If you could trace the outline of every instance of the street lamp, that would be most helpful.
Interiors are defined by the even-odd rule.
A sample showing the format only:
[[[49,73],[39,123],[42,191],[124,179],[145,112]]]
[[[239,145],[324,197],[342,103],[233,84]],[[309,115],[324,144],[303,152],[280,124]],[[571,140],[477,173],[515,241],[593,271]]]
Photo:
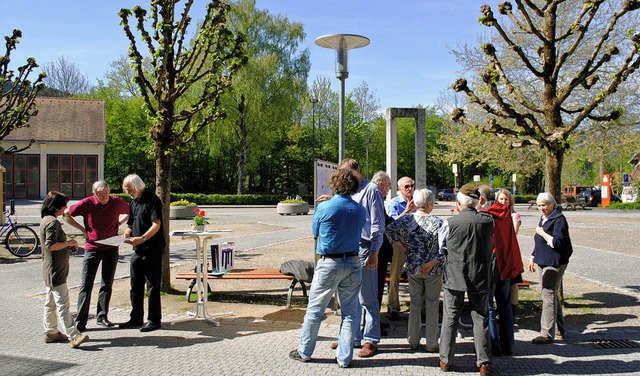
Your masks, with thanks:
[[[344,123],[345,99],[345,81],[348,77],[348,50],[368,46],[371,40],[363,36],[351,34],[331,34],[318,37],[315,41],[316,45],[326,48],[330,48],[336,50],[336,76],[340,81],[340,99],[339,122],[339,149],[338,162],[342,161],[344,157],[345,142],[344,141],[345,136]]]

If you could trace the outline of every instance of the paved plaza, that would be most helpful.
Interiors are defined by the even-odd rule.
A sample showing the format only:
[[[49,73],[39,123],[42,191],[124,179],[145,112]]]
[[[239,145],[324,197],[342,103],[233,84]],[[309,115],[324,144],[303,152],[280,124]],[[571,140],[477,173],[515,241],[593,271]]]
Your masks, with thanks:
[[[90,319],[89,340],[79,349],[71,349],[68,344],[45,344],[43,340],[42,317],[43,296],[42,263],[38,255],[18,260],[9,255],[0,258],[0,375],[331,375],[338,374],[361,375],[418,375],[443,374],[437,366],[437,354],[410,351],[406,339],[406,321],[393,322],[388,336],[383,337],[377,356],[366,359],[356,357],[348,370],[338,368],[328,342],[335,339],[339,328],[339,317],[328,312],[312,361],[304,364],[289,359],[288,352],[297,346],[301,325],[299,320],[288,321],[270,318],[230,315],[221,317],[219,328],[202,321],[177,322],[183,315],[165,313],[162,330],[143,334],[135,329],[98,329]],[[634,314],[623,315],[598,311],[589,327],[569,328],[566,339],[550,345],[534,345],[529,341],[537,335],[537,325],[516,328],[516,354],[494,359],[494,375],[640,375],[640,319]],[[625,304],[638,306],[640,287],[637,276],[640,269],[640,252],[638,248],[640,212],[596,209],[566,213],[571,229],[574,251],[567,273],[567,292],[577,280],[595,286],[594,294],[617,294]],[[266,224],[273,227],[267,232],[237,236],[232,233],[221,241],[235,241],[238,257],[258,254],[264,249],[288,250],[287,245],[310,237],[311,215],[278,216],[274,207],[205,207],[215,225]],[[470,331],[463,331],[459,339],[453,375],[477,375]],[[522,229],[518,237],[525,257],[532,251],[531,237],[538,218],[537,211],[518,206],[523,219]],[[172,263],[194,263],[193,245],[187,242],[174,242],[171,249]],[[39,223],[39,202],[20,201],[17,207],[20,223]],[[70,288],[77,287],[80,280],[82,257],[77,255],[71,258]],[[130,249],[123,247],[116,278],[127,279]],[[115,322],[127,321],[129,308],[115,307],[108,317]],[[451,203],[438,203],[434,214],[445,217],[450,216]],[[188,221],[171,221],[171,226],[188,225]],[[253,290],[267,289],[258,279]],[[71,294],[73,312],[77,297]]]

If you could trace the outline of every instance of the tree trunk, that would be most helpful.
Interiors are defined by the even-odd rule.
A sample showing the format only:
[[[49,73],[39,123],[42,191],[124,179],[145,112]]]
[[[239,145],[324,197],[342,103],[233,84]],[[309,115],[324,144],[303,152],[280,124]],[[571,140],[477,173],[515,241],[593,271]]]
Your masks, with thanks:
[[[169,235],[170,227],[170,205],[171,199],[170,195],[171,191],[171,176],[173,155],[170,153],[161,152],[156,154],[156,193],[161,200],[163,205],[162,210],[162,215],[163,221],[162,225],[166,246],[162,259],[162,278],[161,291],[166,292],[171,292],[170,259],[170,239]]]
[[[560,204],[561,190],[561,184],[562,168],[565,149],[560,149],[556,150],[546,149],[546,160],[545,183],[545,191],[551,193],[555,197],[558,204]]]
[[[247,150],[245,142],[241,141],[238,161],[237,165],[238,171],[238,175],[237,194],[240,195],[244,193],[245,189],[245,180],[246,162]]]

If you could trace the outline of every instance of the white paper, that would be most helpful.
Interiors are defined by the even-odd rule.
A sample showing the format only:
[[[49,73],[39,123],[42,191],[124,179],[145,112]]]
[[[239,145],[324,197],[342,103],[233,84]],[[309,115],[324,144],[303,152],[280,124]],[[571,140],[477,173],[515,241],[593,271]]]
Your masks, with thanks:
[[[95,243],[104,245],[113,246],[118,246],[124,243],[127,239],[121,236],[115,236],[100,240],[95,241]]]

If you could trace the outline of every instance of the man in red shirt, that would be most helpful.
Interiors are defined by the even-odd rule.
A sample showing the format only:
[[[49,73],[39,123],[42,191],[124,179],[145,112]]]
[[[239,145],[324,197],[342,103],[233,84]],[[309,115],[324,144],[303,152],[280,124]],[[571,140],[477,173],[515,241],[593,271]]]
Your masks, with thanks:
[[[120,224],[127,220],[129,212],[129,204],[125,201],[118,197],[110,196],[110,189],[105,181],[96,181],[92,187],[93,195],[82,200],[65,211],[64,216],[65,221],[82,232],[85,238],[85,252],[83,263],[82,280],[78,298],[78,310],[76,320],[76,326],[79,331],[85,331],[89,313],[92,290],[98,267],[102,262],[102,269],[101,284],[98,297],[97,312],[96,316],[98,325],[109,327],[114,326],[107,317],[115,272],[118,260],[118,247],[99,244],[95,241],[106,239],[118,235]],[[84,226],[80,225],[73,217],[82,215]]]

